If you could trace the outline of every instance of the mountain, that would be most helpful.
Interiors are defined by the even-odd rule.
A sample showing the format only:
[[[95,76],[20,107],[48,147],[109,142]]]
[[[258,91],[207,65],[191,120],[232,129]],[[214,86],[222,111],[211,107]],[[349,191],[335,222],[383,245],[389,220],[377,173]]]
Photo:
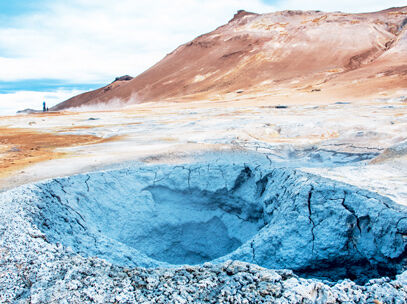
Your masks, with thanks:
[[[112,83],[102,88],[76,96],[54,107],[53,111],[74,107],[104,104],[114,100],[133,102],[162,101],[220,100],[238,98],[242,96],[266,96],[273,97],[285,95],[292,98],[314,99],[323,98],[355,98],[373,95],[385,95],[407,88],[407,7],[400,7],[372,13],[352,14],[337,12],[327,13],[319,11],[285,11],[263,14],[238,11],[228,23],[179,47],[148,70],[134,78],[129,77],[119,78]]]

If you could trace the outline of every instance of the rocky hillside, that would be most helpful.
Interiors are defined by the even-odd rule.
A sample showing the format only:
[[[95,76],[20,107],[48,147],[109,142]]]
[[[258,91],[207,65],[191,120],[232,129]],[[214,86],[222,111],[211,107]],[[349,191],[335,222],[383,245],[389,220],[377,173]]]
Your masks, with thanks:
[[[134,78],[121,78],[102,88],[76,96],[56,106],[54,110],[108,102],[114,100],[137,102],[169,100],[170,101],[184,101],[200,99],[228,99],[244,95],[297,95],[305,99],[319,98],[323,96],[343,98],[388,93],[404,88],[407,81],[407,6],[373,13],[349,14],[339,12],[329,13],[317,11],[285,11],[266,14],[257,14],[244,11],[240,11],[226,24],[179,47],[145,72]]]

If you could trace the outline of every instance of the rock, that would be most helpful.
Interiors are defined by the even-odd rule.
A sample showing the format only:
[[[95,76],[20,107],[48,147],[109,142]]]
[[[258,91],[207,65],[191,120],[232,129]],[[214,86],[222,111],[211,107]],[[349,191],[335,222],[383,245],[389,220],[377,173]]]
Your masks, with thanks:
[[[133,79],[134,78],[128,75],[123,75],[125,76],[116,77],[114,81],[129,81]]]
[[[8,152],[21,152],[21,149],[20,149],[16,147],[12,147]]]
[[[29,108],[15,112],[18,114],[27,114],[38,113],[42,113],[43,111],[32,109]]]

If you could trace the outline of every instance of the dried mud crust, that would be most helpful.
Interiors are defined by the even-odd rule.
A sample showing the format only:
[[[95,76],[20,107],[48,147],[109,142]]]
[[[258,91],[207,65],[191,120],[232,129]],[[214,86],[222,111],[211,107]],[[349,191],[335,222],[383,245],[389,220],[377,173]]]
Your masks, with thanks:
[[[182,166],[145,166],[73,176],[22,187],[0,194],[0,221],[1,225],[0,254],[1,265],[0,300],[11,303],[69,302],[125,303],[154,302],[162,303],[213,302],[230,301],[238,303],[269,302],[291,303],[305,301],[316,303],[363,303],[377,299],[383,302],[402,302],[406,297],[407,276],[405,270],[406,257],[407,211],[386,198],[355,187],[291,169],[254,167],[246,165],[195,164]],[[222,235],[214,234],[217,242],[212,242],[209,235],[204,239],[214,256],[203,254],[192,235],[179,238],[168,246],[184,249],[192,245],[185,258],[191,258],[191,252],[200,252],[192,261],[197,266],[180,266],[162,256],[158,258],[152,250],[166,246],[166,242],[150,233],[160,227],[164,219],[167,227],[177,225],[187,232],[189,223],[199,230],[199,223],[215,223],[215,228],[223,226]],[[232,246],[222,246],[244,232],[253,231]],[[150,235],[150,241],[137,248],[136,241]],[[253,226],[241,229],[239,219]],[[173,208],[165,219],[159,213]],[[284,268],[292,270],[269,270]],[[168,252],[171,258],[174,252]]]

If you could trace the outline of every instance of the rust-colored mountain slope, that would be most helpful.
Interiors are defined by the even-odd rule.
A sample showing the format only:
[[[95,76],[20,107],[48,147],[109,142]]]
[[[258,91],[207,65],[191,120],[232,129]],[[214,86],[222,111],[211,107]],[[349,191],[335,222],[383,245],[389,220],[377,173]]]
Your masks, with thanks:
[[[237,93],[243,94],[271,92],[277,89],[285,90],[289,94],[298,94],[314,96],[319,92],[340,98],[364,96],[407,88],[407,7],[403,7],[365,14],[327,13],[316,11],[285,11],[266,14],[258,14],[239,11],[231,21],[215,30],[179,47],[151,68],[133,79],[124,81],[116,81],[103,88],[76,96],[54,107],[55,110],[104,103],[114,100],[137,102],[170,100],[171,101],[184,101],[200,99],[217,99]]]

